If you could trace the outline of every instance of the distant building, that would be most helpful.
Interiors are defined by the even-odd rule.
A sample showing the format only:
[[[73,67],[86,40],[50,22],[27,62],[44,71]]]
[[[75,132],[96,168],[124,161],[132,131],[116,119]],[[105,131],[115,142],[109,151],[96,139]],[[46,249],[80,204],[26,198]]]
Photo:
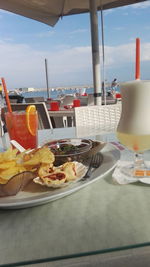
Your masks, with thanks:
[[[33,88],[28,87],[30,88],[23,87],[25,88],[19,88],[19,91],[22,92],[32,92],[36,90]]]
[[[32,92],[36,90],[33,88],[27,88],[28,90],[28,92]]]

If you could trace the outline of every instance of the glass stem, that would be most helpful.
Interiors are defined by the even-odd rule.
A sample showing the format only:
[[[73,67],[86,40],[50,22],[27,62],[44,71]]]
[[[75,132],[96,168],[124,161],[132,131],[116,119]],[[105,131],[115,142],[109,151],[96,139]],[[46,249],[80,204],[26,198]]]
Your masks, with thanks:
[[[137,169],[141,169],[145,167],[144,158],[143,153],[134,153],[134,168]]]

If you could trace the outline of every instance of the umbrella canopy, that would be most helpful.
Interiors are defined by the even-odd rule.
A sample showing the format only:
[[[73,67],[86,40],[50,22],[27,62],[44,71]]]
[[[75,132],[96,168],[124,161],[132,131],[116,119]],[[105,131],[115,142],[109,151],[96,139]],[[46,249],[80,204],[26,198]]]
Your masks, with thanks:
[[[93,72],[93,76],[94,94],[95,99],[94,101],[96,105],[101,105],[101,88],[100,65],[99,49],[98,30],[98,25],[97,10],[114,8],[117,7],[136,3],[141,2],[147,0],[6,0],[0,0],[0,8],[32,19],[42,22],[51,26],[54,26],[57,22],[62,16],[77,14],[85,13],[86,12],[90,12],[91,29],[92,51]]]
[[[42,22],[51,26],[54,26],[60,17],[67,15],[77,14],[89,12],[90,8],[89,0],[0,0],[0,8],[29,18]],[[146,0],[96,0],[96,4],[98,11],[102,8],[104,9],[108,9],[117,7],[136,3],[141,2]]]

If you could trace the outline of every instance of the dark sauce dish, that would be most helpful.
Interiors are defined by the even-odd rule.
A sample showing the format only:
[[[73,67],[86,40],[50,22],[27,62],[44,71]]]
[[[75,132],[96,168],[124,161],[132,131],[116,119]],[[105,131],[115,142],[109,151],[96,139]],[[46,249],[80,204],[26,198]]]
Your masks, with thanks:
[[[51,151],[53,152],[55,156],[55,160],[54,165],[57,166],[61,165],[66,162],[73,161],[81,162],[82,163],[87,165],[86,163],[86,159],[88,159],[90,154],[90,151],[92,147],[92,141],[89,139],[72,138],[68,138],[66,139],[61,139],[48,142],[44,144],[44,145],[48,146]]]

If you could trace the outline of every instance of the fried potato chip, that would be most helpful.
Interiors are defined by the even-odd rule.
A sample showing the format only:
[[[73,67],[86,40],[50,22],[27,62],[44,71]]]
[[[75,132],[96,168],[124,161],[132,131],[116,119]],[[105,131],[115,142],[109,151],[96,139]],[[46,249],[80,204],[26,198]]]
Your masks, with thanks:
[[[0,177],[0,184],[5,184],[9,181],[6,179],[4,179]]]
[[[36,172],[37,168],[36,166],[30,165],[29,166],[28,165],[24,166],[24,167],[26,171]]]
[[[48,147],[44,147],[37,151],[38,154],[41,159],[41,163],[48,164],[53,163],[55,159],[54,155],[50,150]]]
[[[25,152],[19,153],[16,155],[16,159],[17,163],[20,163],[20,165],[23,161],[24,156],[27,150],[23,151]]]
[[[0,184],[5,184],[14,176],[20,173],[22,173],[28,171],[33,173],[38,176],[38,172],[40,169],[41,174],[49,174],[51,169],[52,171],[53,169],[53,163],[55,159],[54,154],[50,151],[48,147],[44,147],[36,149],[34,149],[31,151],[27,150],[21,153],[16,149],[15,148],[14,150],[12,146],[10,146],[7,151],[0,153]]]
[[[13,176],[21,172],[19,167],[15,166],[17,167],[14,167],[10,169],[6,169],[2,171],[0,171],[0,178],[8,180]]]
[[[33,166],[40,164],[40,163],[49,164],[53,163],[55,159],[54,156],[54,154],[50,151],[48,147],[43,147],[41,148],[34,152],[34,151],[26,155],[25,156],[24,158],[25,160],[23,164],[25,165],[23,166],[29,165],[27,166],[31,165],[35,165]],[[29,155],[30,157],[30,159],[26,160]]]
[[[0,162],[5,161],[10,161],[16,159],[16,154],[17,156],[18,150],[17,149],[13,149],[11,145],[8,150],[2,153],[1,154],[0,158]]]
[[[12,161],[7,161],[0,163],[0,171],[2,169],[6,169],[11,168],[16,166],[16,161],[14,160]]]

